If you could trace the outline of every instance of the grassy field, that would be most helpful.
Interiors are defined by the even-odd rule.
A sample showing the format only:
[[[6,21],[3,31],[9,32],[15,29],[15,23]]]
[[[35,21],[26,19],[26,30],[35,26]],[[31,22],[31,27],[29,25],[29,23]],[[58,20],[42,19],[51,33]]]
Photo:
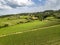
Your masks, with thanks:
[[[28,23],[20,24],[13,26],[11,26],[3,28],[0,29],[0,35],[6,35],[11,34],[17,32],[22,32],[34,29],[46,27],[59,24],[59,22],[53,21],[42,21],[42,22],[38,20],[36,20]]]
[[[38,20],[35,20],[35,19],[33,20],[31,17],[28,16],[13,17],[12,15],[11,17],[0,18],[0,45],[60,45],[60,19],[57,19],[53,17],[48,17],[48,18],[46,18],[45,20],[41,21],[38,19]],[[9,24],[6,26],[6,24]],[[29,19],[30,17],[31,19]],[[36,18],[34,17],[34,18]],[[1,28],[2,27],[2,28]],[[20,33],[21,32],[21,33]]]
[[[20,34],[11,35],[4,37],[0,37],[0,45],[60,45],[60,25],[57,25],[57,26],[46,28],[41,29],[37,29],[36,31],[25,32]]]
[[[18,22],[23,21],[28,21],[24,18],[28,18],[25,16],[20,16],[22,17],[17,19],[16,17],[10,17],[0,18],[0,26],[2,26],[6,24],[12,25],[16,25]]]

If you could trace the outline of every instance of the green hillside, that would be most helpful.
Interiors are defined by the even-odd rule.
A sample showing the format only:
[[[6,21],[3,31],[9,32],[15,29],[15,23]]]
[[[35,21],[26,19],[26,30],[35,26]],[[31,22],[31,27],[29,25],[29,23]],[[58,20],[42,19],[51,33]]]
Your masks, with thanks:
[[[16,14],[6,15],[0,16],[0,45],[60,45],[60,10],[55,10],[57,11],[51,10],[47,10],[43,12],[28,13]]]
[[[40,28],[47,27],[60,24],[60,22],[54,21],[47,21],[49,20],[45,21],[47,20],[40,22],[42,21],[36,20],[28,23],[20,24],[13,26],[11,26],[3,28],[0,29],[0,36],[3,35],[9,35],[13,33],[20,32],[28,31],[31,30]]]
[[[0,45],[60,45],[60,25],[56,25],[58,26],[49,27],[49,28],[38,29],[35,31],[26,32],[19,34],[12,35],[4,37],[0,37]]]

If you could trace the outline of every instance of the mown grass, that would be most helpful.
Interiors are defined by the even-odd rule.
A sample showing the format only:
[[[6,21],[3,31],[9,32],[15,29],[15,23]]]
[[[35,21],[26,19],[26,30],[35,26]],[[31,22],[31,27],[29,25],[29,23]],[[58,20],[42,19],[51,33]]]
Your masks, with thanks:
[[[4,35],[8,35],[4,37],[5,36],[1,37],[0,38],[0,45],[59,45],[60,43],[60,20],[52,18],[54,19],[51,19],[51,18],[41,21],[37,20],[31,21],[27,23],[25,23],[19,24],[21,23],[17,24],[16,23],[22,20],[24,21],[28,21],[27,20],[23,18],[27,18],[25,17],[21,17],[21,19],[15,19],[17,20],[13,19],[11,20],[6,20],[5,18],[1,20],[1,18],[0,21],[1,21],[0,24],[3,22],[5,23],[6,22],[10,24],[11,23],[15,25],[4,27],[5,28],[0,28],[0,36]],[[33,29],[37,29],[39,30],[35,31],[26,32],[24,31],[35,30]],[[12,34],[17,32],[25,32],[20,34],[14,34],[16,35]],[[57,25],[59,26],[52,27],[49,26],[54,26],[52,25]],[[44,28],[45,27],[49,27],[51,28]],[[39,29],[39,28],[43,28],[43,29]],[[2,23],[2,25],[3,25],[3,24]]]
[[[30,30],[39,28],[46,27],[59,24],[59,22],[53,21],[42,21],[42,22],[38,20],[33,21],[28,23],[19,24],[14,26],[11,26],[3,28],[0,29],[0,35],[4,35],[5,34],[6,35],[11,34],[17,32],[22,32]]]
[[[60,43],[60,25],[57,26],[48,28],[39,29],[36,31],[24,32],[24,33],[12,35],[4,37],[0,37],[0,45],[59,45]]]

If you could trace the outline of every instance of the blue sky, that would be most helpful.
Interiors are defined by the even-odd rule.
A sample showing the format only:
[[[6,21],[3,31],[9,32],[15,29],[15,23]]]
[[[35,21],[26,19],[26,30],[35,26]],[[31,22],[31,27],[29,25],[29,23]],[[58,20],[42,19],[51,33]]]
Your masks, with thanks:
[[[0,0],[0,15],[5,14],[10,14],[19,13],[32,12],[38,12],[46,10],[56,10],[60,9],[60,0]]]

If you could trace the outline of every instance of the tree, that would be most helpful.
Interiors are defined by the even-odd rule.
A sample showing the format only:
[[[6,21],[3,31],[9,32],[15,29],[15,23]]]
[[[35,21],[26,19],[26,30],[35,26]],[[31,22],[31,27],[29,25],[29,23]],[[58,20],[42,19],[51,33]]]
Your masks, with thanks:
[[[40,14],[39,12],[34,16],[39,17],[37,18],[41,21],[44,20],[44,14],[41,12]]]

